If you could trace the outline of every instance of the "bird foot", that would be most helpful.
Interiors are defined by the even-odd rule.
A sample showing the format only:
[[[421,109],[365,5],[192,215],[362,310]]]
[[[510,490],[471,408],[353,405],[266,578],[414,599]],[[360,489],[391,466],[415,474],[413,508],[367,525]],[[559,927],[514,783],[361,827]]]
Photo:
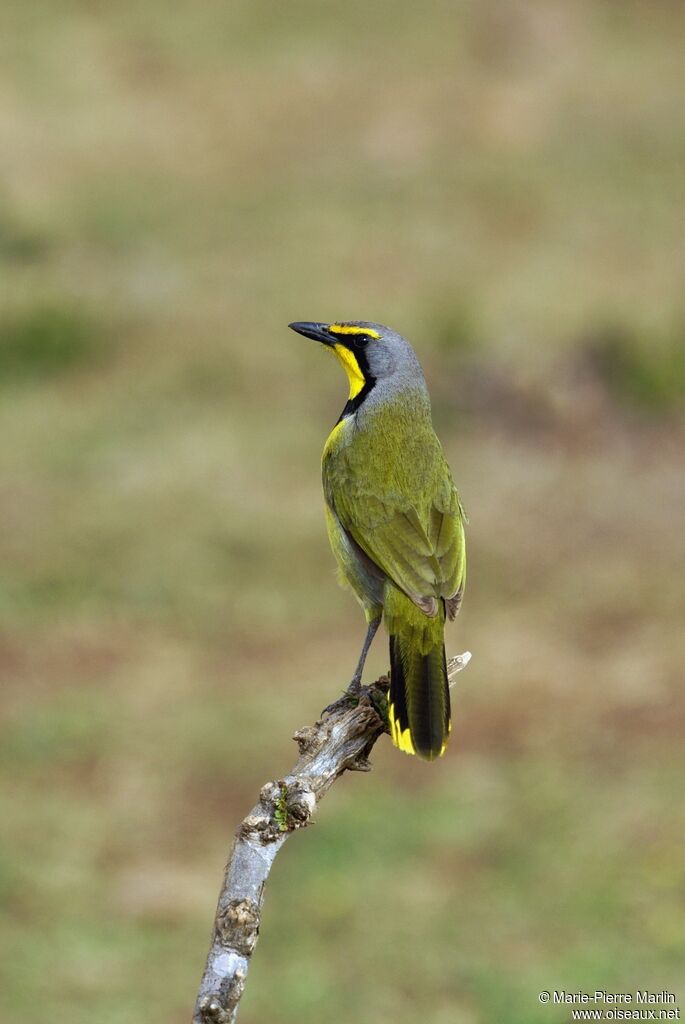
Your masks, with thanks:
[[[352,707],[356,707],[360,702],[364,694],[368,694],[369,687],[363,686],[359,679],[353,679],[348,686],[341,697],[337,700],[328,705],[322,710],[321,715],[332,714]]]

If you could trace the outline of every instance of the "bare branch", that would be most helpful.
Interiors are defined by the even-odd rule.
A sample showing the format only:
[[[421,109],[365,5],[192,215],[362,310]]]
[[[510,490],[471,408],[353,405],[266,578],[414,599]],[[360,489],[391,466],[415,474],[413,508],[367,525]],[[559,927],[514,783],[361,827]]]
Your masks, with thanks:
[[[263,786],[258,802],[238,827],[225,872],[216,912],[210,948],[196,1003],[192,1024],[234,1024],[253,952],[258,938],[265,885],[275,857],[291,833],[309,824],[319,802],[336,779],[346,770],[369,771],[369,753],[385,727],[383,712],[388,683],[382,678],[363,691],[362,698],[356,707],[341,707],[314,724],[295,733],[294,738],[299,745],[300,755],[290,774]],[[450,679],[469,662],[469,652],[451,659],[448,669]]]

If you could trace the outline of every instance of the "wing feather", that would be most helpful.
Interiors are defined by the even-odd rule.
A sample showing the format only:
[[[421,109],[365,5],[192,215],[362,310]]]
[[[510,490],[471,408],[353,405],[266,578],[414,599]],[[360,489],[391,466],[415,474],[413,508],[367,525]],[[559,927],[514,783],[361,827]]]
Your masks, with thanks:
[[[359,430],[353,423],[334,445],[326,445],[322,466],[325,499],[347,535],[375,566],[428,615],[436,614],[440,600],[444,600],[450,617],[456,614],[465,578],[464,513],[447,464],[438,441],[432,431],[419,440],[414,429],[403,434],[400,459],[388,458],[383,429]],[[403,423],[394,418],[391,432],[396,433]],[[370,487],[369,477],[383,482],[379,487]],[[395,437],[395,449],[400,445],[399,438]]]
[[[386,508],[385,518],[374,517],[374,525],[361,526],[353,508],[344,500],[336,504],[336,511],[344,528],[353,540],[396,586],[428,614],[436,614],[438,598],[451,599],[463,589],[464,543],[463,525],[457,499],[449,513],[441,511],[431,504],[426,515],[422,517],[414,506],[408,505],[400,509]]]

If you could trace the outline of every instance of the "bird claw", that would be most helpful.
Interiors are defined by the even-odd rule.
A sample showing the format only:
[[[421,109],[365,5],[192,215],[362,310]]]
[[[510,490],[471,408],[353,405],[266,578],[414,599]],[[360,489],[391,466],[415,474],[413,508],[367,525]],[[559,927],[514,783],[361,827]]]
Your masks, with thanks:
[[[322,717],[327,714],[334,714],[358,705],[364,692],[368,692],[369,687],[364,687],[359,680],[353,679],[341,697],[324,708],[321,713]]]

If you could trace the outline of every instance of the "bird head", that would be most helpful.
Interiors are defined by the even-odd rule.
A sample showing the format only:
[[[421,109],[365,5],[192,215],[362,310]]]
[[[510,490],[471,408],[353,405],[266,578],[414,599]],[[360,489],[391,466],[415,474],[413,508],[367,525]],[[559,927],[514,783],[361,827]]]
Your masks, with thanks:
[[[400,335],[388,327],[374,322],[358,321],[332,323],[308,322],[294,322],[288,325],[294,331],[323,344],[335,354],[347,374],[350,389],[349,396],[350,402],[367,393],[379,382],[394,382],[408,386],[413,383],[423,387],[424,382],[421,368],[410,344]]]

